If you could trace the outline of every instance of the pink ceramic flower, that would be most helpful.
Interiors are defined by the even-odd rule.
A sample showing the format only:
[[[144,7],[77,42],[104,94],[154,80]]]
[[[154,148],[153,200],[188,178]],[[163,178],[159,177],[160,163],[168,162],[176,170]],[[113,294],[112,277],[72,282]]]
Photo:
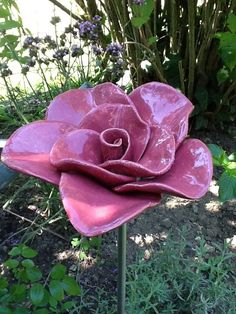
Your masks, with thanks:
[[[192,199],[199,198],[205,194],[209,186],[212,175],[212,164],[211,155],[205,144],[196,139],[185,139],[188,131],[188,118],[193,108],[191,102],[177,90],[165,84],[154,82],[143,85],[136,89],[128,96],[118,87],[110,83],[105,83],[89,89],[74,89],[59,95],[52,101],[47,111],[46,120],[31,123],[20,128],[10,137],[2,153],[2,161],[11,168],[24,173],[35,176],[59,186],[64,207],[73,226],[84,235],[93,236],[103,233],[121,225],[137,215],[147,208],[159,204],[161,197],[161,193],[165,192]]]

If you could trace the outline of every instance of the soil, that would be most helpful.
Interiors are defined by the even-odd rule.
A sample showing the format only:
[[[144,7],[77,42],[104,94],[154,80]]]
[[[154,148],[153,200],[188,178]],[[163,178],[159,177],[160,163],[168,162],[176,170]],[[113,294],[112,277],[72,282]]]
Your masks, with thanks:
[[[183,227],[188,229],[188,239],[193,247],[197,238],[203,235],[209,246],[231,240],[231,250],[236,251],[236,200],[219,203],[217,181],[221,172],[216,168],[209,191],[202,199],[193,201],[165,195],[160,205],[153,209],[149,209],[141,215],[128,223],[127,263],[132,263],[138,253],[143,254],[144,258],[149,258],[151,250],[155,249],[168,235],[170,231],[174,232]],[[57,223],[50,229],[54,232],[58,232],[62,237],[40,228],[29,244],[39,252],[37,259],[38,264],[46,273],[50,268],[52,264],[59,261],[67,265],[71,273],[78,275],[81,283],[86,289],[95,289],[103,286],[112,292],[116,290],[117,260],[117,234],[116,229],[104,235],[98,257],[96,249],[91,249],[83,261],[79,259],[80,250],[72,248],[70,242],[71,238],[78,236],[68,222],[64,219],[61,225]],[[44,197],[39,187],[35,186],[21,192],[11,204],[5,206],[0,213],[0,263],[6,258],[8,249],[20,240],[23,228],[29,227],[30,223],[26,219],[33,221],[36,213],[40,213],[40,203]],[[228,153],[236,151],[236,140],[229,135],[213,132],[197,132],[194,137],[200,138],[206,143],[213,143],[221,145]],[[1,193],[0,200],[1,208],[14,193],[28,178],[20,176],[7,188]],[[19,217],[15,216],[7,211],[15,212]],[[57,231],[58,224],[60,227]]]

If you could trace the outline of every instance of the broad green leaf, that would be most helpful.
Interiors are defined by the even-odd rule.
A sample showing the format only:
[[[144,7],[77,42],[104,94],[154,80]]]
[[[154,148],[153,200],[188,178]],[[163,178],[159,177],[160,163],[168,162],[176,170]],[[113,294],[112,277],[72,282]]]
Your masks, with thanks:
[[[26,269],[24,268],[20,268],[17,270],[20,270],[16,273],[15,274],[16,279],[20,280],[24,282],[28,282],[30,281],[27,274],[26,273]]]
[[[81,243],[81,247],[84,251],[88,251],[89,250],[91,246],[89,240],[83,240]]]
[[[9,35],[6,35],[0,39],[0,46],[4,46],[7,43],[16,43],[16,44],[18,43],[18,39],[19,37],[15,35],[7,34]]]
[[[154,7],[154,0],[146,0],[144,4],[141,7],[140,5],[140,10],[141,16],[150,16],[153,11]]]
[[[10,14],[10,13],[8,9],[5,9],[1,8],[0,11],[0,18],[5,18],[11,15]]]
[[[81,292],[80,287],[76,281],[75,280],[75,279],[69,276],[65,276],[65,277],[62,282],[63,286],[63,288],[68,295],[73,296],[79,296]]]
[[[12,297],[14,301],[15,302],[20,304],[26,297],[26,289],[27,289],[26,285],[22,284],[13,284],[11,287],[10,292]]]
[[[219,146],[215,144],[209,144],[208,147],[210,150],[213,156],[213,158],[220,159],[222,155],[223,154],[225,153],[223,149]]]
[[[40,270],[36,267],[32,267],[30,268],[26,268],[25,272],[28,279],[32,282],[38,281],[42,278],[42,274]]]
[[[80,252],[79,255],[80,260],[85,260],[87,257],[88,256],[84,253],[86,252]]]
[[[218,183],[219,185],[219,197],[222,202],[236,198],[236,176],[234,176],[230,174],[225,171],[220,178]]]
[[[53,297],[51,295],[49,298],[49,302],[50,306],[56,308],[57,306],[58,301]]]
[[[0,289],[4,289],[8,287],[8,280],[5,278],[0,278]]]
[[[73,248],[74,248],[80,245],[81,241],[79,238],[74,238],[71,240],[71,244]]]
[[[38,253],[34,250],[26,246],[23,246],[22,250],[21,255],[26,258],[31,258],[35,257]]]
[[[138,28],[142,26],[144,24],[149,20],[149,19],[148,15],[147,17],[143,17],[143,16],[141,17],[133,17],[131,20],[132,24],[136,27]]]
[[[10,293],[9,294],[7,288],[6,291],[3,291],[4,294],[0,297],[0,305],[3,304],[7,304],[11,302],[12,301],[12,297]]]
[[[39,309],[34,311],[33,314],[49,314],[50,313],[48,309],[44,308],[45,309]]]
[[[0,24],[0,31],[5,30],[7,30],[15,28],[20,27],[23,25],[17,21],[11,20],[12,21],[8,21],[2,22]]]
[[[232,170],[236,170],[236,162],[228,162],[227,167],[227,169]]]
[[[101,246],[102,242],[102,237],[98,236],[99,237],[95,237],[91,238],[90,243],[90,245],[94,247],[97,247]]]
[[[21,263],[23,267],[30,268],[34,267],[35,264],[34,263],[31,259],[26,259],[21,262]]]
[[[222,49],[221,56],[224,63],[229,69],[231,71],[235,68],[236,64],[236,48],[232,49],[234,48],[227,49],[223,48],[225,49]],[[236,38],[235,39],[236,41]]]
[[[5,306],[1,306],[0,304],[0,314],[13,314],[12,310]]]
[[[135,5],[132,7],[135,15],[136,16],[132,17],[131,22],[135,27],[140,27],[148,21],[153,11],[154,7],[154,0],[148,0],[141,6],[135,6]]]
[[[43,298],[38,305],[38,306],[43,307],[47,307],[48,303],[49,305],[49,300],[51,296],[50,295],[49,291],[45,288],[44,289],[44,294]]]
[[[225,166],[223,165],[227,164],[228,160],[227,156],[225,152],[222,148],[215,144],[209,144],[208,147],[210,150],[212,154],[213,160],[214,165],[217,166]]]
[[[12,54],[10,50],[5,46],[3,50],[0,54],[0,58],[6,58],[10,60],[14,59]]]
[[[23,307],[18,307],[18,308],[14,310],[13,314],[30,314],[29,310],[27,308]]]
[[[73,301],[69,301],[67,302],[66,302],[61,306],[62,310],[68,310],[74,307],[76,307],[76,303]]]
[[[231,14],[229,14],[227,21],[228,28],[229,28],[232,33],[236,33],[236,14],[235,16],[232,12]]]
[[[153,37],[149,37],[148,40],[148,46],[150,46],[155,43],[157,42],[157,36],[151,36]]]
[[[13,256],[17,256],[21,255],[21,248],[19,247],[13,247],[8,253],[9,255],[15,257]]]
[[[49,290],[51,294],[53,297],[54,298],[58,301],[62,301],[64,298],[64,294],[63,285],[61,281],[57,280],[52,280],[51,282],[50,280],[49,286]]]
[[[44,297],[44,288],[42,284],[36,283],[31,286],[29,296],[30,294],[30,299],[32,303],[32,304],[36,305],[40,304]]]
[[[218,37],[220,40],[220,54],[222,59],[224,63],[229,69],[231,71],[233,70],[236,65],[236,34],[234,34],[229,32],[226,32],[222,33],[218,33],[217,39]]]
[[[13,269],[17,267],[19,265],[19,261],[15,259],[9,259],[5,261],[4,265],[8,267],[9,269]]]
[[[66,273],[66,267],[64,265],[58,264],[54,266],[51,271],[51,275],[52,279],[60,280],[60,279],[64,278],[64,277]]]

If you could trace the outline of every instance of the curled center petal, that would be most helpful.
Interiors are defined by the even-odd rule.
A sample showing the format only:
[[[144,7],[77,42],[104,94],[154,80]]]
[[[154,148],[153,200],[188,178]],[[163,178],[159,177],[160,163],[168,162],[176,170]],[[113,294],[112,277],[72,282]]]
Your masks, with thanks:
[[[108,160],[127,159],[131,157],[130,154],[130,138],[128,133],[126,130],[117,128],[111,128],[104,130],[100,135],[101,149],[104,161]]]

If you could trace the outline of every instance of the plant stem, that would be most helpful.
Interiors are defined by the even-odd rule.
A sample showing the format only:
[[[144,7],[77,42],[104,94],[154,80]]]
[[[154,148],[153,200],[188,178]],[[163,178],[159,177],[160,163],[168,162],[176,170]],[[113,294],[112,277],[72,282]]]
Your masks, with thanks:
[[[14,212],[9,209],[4,209],[4,211],[9,213],[19,218],[23,221],[26,221],[32,225],[36,226],[36,227],[48,232],[58,237],[63,240],[68,241],[68,239],[67,239],[61,235],[50,229],[42,226],[39,224],[38,224],[31,220],[26,217],[20,215]]]
[[[29,123],[29,122],[22,112],[21,111],[18,106],[16,98],[12,91],[12,88],[10,88],[8,83],[5,77],[2,77],[4,81],[5,85],[7,89],[8,95],[9,93],[10,99],[11,99],[15,109],[19,117],[27,124]]]
[[[185,93],[185,89],[184,78],[184,73],[182,61],[181,59],[178,63],[179,74],[180,82],[180,86],[182,93],[186,94]]]
[[[53,99],[53,96],[51,92],[50,87],[47,81],[47,79],[43,70],[41,64],[39,60],[37,60],[38,62],[39,68],[42,74],[42,76],[47,87],[49,95],[50,95],[51,99]]]
[[[73,13],[67,8],[58,1],[56,0],[48,0],[51,2],[56,6],[58,7],[73,18],[74,19],[80,21],[81,21],[80,17]]]
[[[125,295],[126,275],[126,254],[127,234],[127,226],[128,225],[124,224],[123,225],[119,227],[118,232],[118,294],[117,313],[120,314],[125,314]]]
[[[194,84],[195,68],[195,1],[193,0],[188,0],[188,14],[189,34],[188,38],[189,58],[189,68],[188,87],[188,97],[192,100]]]
[[[171,49],[173,52],[177,52],[178,47],[177,44],[177,19],[178,17],[176,7],[176,2],[175,0],[171,0],[170,3],[170,24],[171,42]]]

